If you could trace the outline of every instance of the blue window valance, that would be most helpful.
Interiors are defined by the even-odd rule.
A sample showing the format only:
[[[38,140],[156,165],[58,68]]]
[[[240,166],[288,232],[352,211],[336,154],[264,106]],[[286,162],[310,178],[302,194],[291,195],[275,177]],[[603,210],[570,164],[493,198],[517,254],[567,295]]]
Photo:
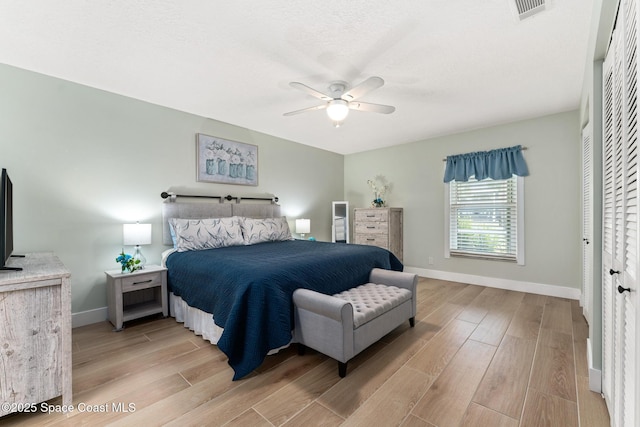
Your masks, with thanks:
[[[519,145],[513,147],[448,156],[446,159],[446,167],[444,177],[444,183],[452,181],[465,182],[472,176],[477,180],[482,180],[487,178],[496,179],[509,179],[512,175],[525,176],[529,174],[527,166],[522,153],[522,147]]]

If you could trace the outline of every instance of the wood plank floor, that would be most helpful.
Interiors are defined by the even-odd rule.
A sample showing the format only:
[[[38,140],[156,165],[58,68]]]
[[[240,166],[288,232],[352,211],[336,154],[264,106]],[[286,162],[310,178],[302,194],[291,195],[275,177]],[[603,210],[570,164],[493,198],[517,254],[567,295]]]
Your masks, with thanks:
[[[107,322],[73,329],[73,378],[75,411],[67,414],[13,414],[0,419],[2,425],[82,426],[224,425],[235,426],[335,426],[339,425],[386,426],[557,426],[604,427],[610,424],[603,398],[588,390],[586,343],[588,328],[576,301],[430,279],[419,279],[418,312],[414,329],[404,324],[349,362],[347,378],[339,379],[336,362],[311,350],[299,357],[293,346],[267,358],[261,367],[244,380],[234,382],[224,354],[170,318],[129,322],[123,332],[115,333]],[[59,398],[47,403],[60,404]]]

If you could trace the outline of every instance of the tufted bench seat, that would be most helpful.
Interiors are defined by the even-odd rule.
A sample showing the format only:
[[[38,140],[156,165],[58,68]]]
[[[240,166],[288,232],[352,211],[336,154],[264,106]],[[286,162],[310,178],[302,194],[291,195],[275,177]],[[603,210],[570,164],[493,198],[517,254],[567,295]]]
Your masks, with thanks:
[[[295,319],[295,339],[299,344],[300,354],[304,352],[305,345],[337,360],[339,364],[339,375],[343,378],[346,374],[347,362],[359,353],[407,320],[413,328],[416,311],[416,294],[417,276],[413,274],[379,269],[372,269],[368,283],[331,296],[306,289],[297,289],[293,295]]]

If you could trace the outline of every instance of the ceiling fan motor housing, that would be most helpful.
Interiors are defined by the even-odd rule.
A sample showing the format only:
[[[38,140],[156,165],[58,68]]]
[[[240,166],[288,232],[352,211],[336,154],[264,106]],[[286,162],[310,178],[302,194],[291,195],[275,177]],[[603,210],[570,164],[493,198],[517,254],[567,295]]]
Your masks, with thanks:
[[[347,88],[347,83],[342,81],[334,81],[336,82],[332,82],[328,88],[329,90],[329,94],[335,99],[339,99],[345,92]]]

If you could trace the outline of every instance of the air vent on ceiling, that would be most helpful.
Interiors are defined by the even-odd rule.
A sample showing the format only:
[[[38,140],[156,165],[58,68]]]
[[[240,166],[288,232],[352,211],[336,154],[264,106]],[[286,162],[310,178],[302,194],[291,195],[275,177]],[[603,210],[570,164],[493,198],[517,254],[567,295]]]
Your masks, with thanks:
[[[546,4],[546,0],[514,0],[520,20],[522,20],[533,15],[545,10]]]

